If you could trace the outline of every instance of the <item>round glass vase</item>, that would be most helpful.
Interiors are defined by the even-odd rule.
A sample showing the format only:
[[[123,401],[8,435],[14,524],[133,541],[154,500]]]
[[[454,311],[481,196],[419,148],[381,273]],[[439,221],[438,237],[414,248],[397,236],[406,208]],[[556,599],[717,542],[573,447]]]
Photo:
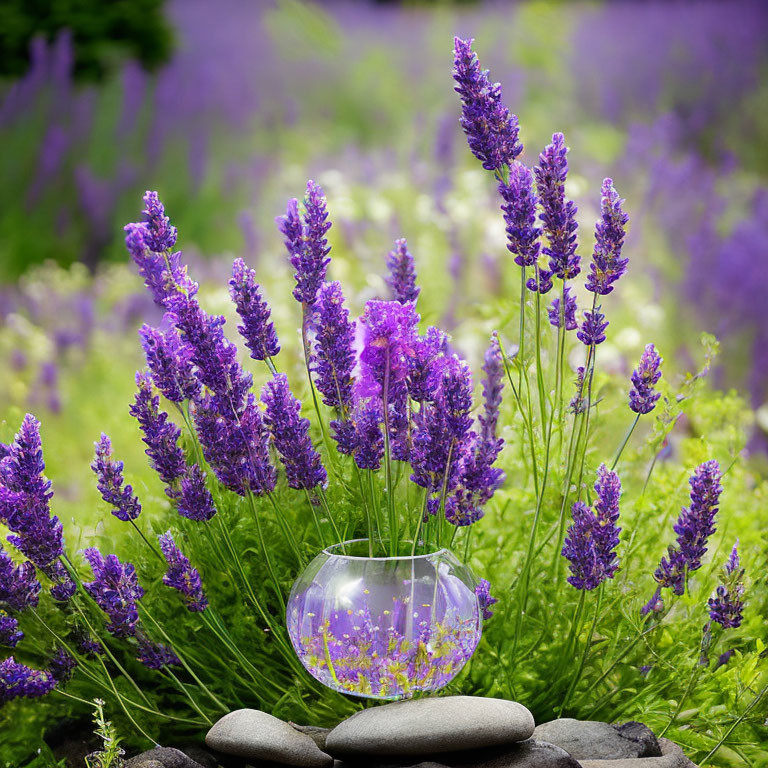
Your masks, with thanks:
[[[442,688],[456,676],[475,651],[482,633],[482,619],[472,572],[447,549],[411,556],[411,545],[403,542],[400,556],[370,557],[367,539],[357,539],[325,548],[307,567],[294,584],[287,605],[287,629],[294,648],[303,665],[320,683],[340,692],[362,697],[392,700]]]

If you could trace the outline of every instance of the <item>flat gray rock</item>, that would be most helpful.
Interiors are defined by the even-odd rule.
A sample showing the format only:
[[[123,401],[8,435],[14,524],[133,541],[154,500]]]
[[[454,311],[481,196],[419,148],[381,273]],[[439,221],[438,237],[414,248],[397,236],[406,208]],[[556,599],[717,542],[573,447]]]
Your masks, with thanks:
[[[569,718],[563,718],[536,726],[534,738],[557,745],[566,751],[577,760],[613,760],[631,758],[648,758],[661,753],[653,732],[638,723],[628,724],[624,731],[607,723],[592,721],[580,721]]]
[[[327,736],[332,729],[315,726],[303,726],[289,721],[289,724],[296,730],[309,736],[315,742],[319,749],[325,750]]]
[[[696,768],[695,764],[686,757],[679,746],[664,738],[659,738],[658,743],[660,748],[661,756],[644,758],[629,758],[613,760],[602,760],[594,759],[580,760],[581,768]]]
[[[580,768],[579,763],[559,747],[531,739],[522,742],[505,746],[431,755],[426,759],[422,756],[393,757],[379,761],[355,757],[337,762],[335,768]]]
[[[455,751],[514,744],[530,738],[535,726],[531,713],[519,703],[500,699],[463,696],[445,696],[400,701],[361,711],[341,723],[328,734],[326,742],[327,751],[337,757],[356,755],[433,755]]]
[[[270,761],[295,766],[299,768],[330,768],[333,762],[332,758],[320,750],[310,736],[300,732],[287,723],[264,712],[251,709],[242,709],[231,712],[222,718],[211,728],[206,737],[207,746],[222,753],[260,761]]]
[[[173,748],[157,747],[127,760],[125,764],[126,768],[166,768],[204,768],[201,764],[187,756],[187,755],[179,750]]]

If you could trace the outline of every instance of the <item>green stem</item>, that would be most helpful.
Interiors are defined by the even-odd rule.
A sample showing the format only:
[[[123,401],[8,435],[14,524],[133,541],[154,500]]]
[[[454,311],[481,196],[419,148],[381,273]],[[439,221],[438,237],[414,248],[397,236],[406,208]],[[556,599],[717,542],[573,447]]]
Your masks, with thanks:
[[[165,564],[165,559],[155,547],[147,538],[141,530],[136,524],[134,520],[130,520],[131,525],[136,531],[147,546],[152,552],[161,562]]]
[[[631,426],[628,431],[619,449],[611,467],[611,471],[613,471],[617,465],[625,447],[630,439],[632,434],[638,423],[640,416],[639,412],[633,421]]]
[[[250,491],[247,496],[253,517],[262,554],[266,566],[274,585],[276,595],[280,604],[282,613],[285,613],[285,604],[280,584],[270,558],[264,537],[260,516],[256,507],[253,495]]]

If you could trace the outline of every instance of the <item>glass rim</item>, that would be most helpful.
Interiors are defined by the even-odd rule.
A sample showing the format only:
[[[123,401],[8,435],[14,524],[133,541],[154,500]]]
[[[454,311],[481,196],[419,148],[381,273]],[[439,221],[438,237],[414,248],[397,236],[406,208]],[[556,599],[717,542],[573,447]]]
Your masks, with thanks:
[[[358,555],[351,555],[342,551],[342,548],[354,544],[366,543],[371,540],[367,537],[363,537],[334,544],[323,548],[322,552],[330,557],[353,560],[370,561],[412,561],[424,559],[452,553],[448,548],[442,547],[426,553],[413,555],[378,556]],[[382,544],[388,542],[388,538],[376,541],[377,544]],[[412,545],[413,541],[403,541],[402,543]]]

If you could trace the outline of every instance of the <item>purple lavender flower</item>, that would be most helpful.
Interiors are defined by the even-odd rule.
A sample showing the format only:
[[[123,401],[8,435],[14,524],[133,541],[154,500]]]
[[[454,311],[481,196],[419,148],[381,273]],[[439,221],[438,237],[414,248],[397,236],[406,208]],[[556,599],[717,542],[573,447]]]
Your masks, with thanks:
[[[552,289],[553,285],[551,272],[542,268],[537,268],[533,277],[529,278],[526,282],[526,286],[531,292],[543,295],[547,293]]]
[[[475,589],[475,594],[477,595],[480,608],[483,616],[483,620],[486,621],[493,617],[494,613],[491,609],[491,606],[498,602],[498,599],[493,597],[490,593],[490,582],[485,579],[480,579]]]
[[[24,633],[18,629],[18,623],[17,619],[7,614],[0,608],[0,646],[4,646],[10,648],[15,648],[18,643],[24,637]]]
[[[592,311],[588,310],[584,312],[584,319],[580,328],[577,332],[577,336],[580,341],[587,346],[598,345],[606,340],[605,331],[609,324],[605,319],[605,315],[601,313],[599,307]]]
[[[653,576],[661,586],[671,588],[676,595],[682,595],[685,591],[687,574],[701,567],[701,559],[706,552],[708,539],[715,531],[715,519],[718,508],[719,497],[722,490],[720,469],[717,461],[712,460],[698,466],[689,482],[691,486],[691,502],[689,507],[683,508],[673,530],[677,535],[676,544],[668,547],[668,557],[662,557],[660,564]]]
[[[169,648],[162,644],[154,643],[147,638],[141,637],[139,640],[137,652],[137,660],[149,669],[156,670],[160,670],[167,666],[181,666],[181,662],[176,654]]]
[[[575,383],[575,394],[569,404],[569,407],[572,412],[576,414],[583,413],[586,409],[586,400],[584,397],[584,385],[585,369],[582,365],[577,368],[577,375]]]
[[[134,566],[130,563],[122,564],[116,555],[110,554],[105,559],[96,548],[88,548],[82,552],[94,573],[94,580],[82,585],[108,617],[107,630],[116,637],[127,637],[135,634],[139,620],[137,603],[145,593],[138,581]]]
[[[451,436],[455,441],[460,442],[467,434],[473,422],[470,413],[472,406],[472,379],[471,372],[467,363],[454,355],[446,358],[443,372],[440,404],[445,409],[447,427]]]
[[[199,397],[201,387],[192,365],[192,349],[182,341],[177,330],[173,327],[164,332],[144,324],[139,332],[147,363],[152,375],[152,381],[167,400],[178,403],[188,399],[193,401]]]
[[[168,564],[167,572],[163,577],[163,583],[184,595],[189,612],[202,612],[208,607],[208,601],[203,591],[201,578],[198,571],[192,567],[188,558],[180,550],[173,539],[170,530],[158,537],[161,551]]]
[[[379,470],[384,453],[384,436],[382,428],[383,414],[378,398],[370,398],[364,401],[359,401],[353,416],[353,421],[355,432],[355,443],[354,458],[357,466],[361,469]]]
[[[742,581],[743,571],[740,567],[737,542],[734,546],[724,569],[723,583],[719,585],[708,601],[710,619],[725,628],[738,628],[742,624],[744,603],[743,599],[744,587]]]
[[[58,647],[48,664],[47,671],[56,683],[63,686],[71,679],[78,664],[75,658],[71,655],[62,647]]]
[[[217,408],[221,414],[237,416],[241,413],[252,384],[252,376],[244,371],[237,358],[237,348],[225,336],[223,330],[225,320],[224,316],[209,315],[203,311],[196,299],[178,293],[167,300],[170,318],[181,332],[183,339],[192,351],[191,358],[196,367],[197,378],[217,397]]]
[[[647,414],[654,409],[657,401],[660,397],[660,393],[654,391],[653,387],[657,384],[662,375],[661,367],[662,359],[658,354],[653,344],[646,345],[638,367],[631,373],[631,379],[633,386],[629,394],[629,406],[632,411],[638,414]]]
[[[133,403],[130,408],[130,412],[139,423],[143,436],[143,441],[147,447],[145,451],[152,466],[166,485],[171,486],[186,473],[186,464],[182,450],[177,444],[181,433],[180,429],[168,419],[168,414],[159,410],[159,397],[153,394],[148,374],[136,373],[136,381],[138,389]]]
[[[565,183],[568,171],[567,150],[562,133],[555,133],[552,137],[552,143],[546,146],[539,158],[539,165],[534,168],[538,195],[542,210],[540,217],[548,243],[543,249],[543,253],[549,258],[549,268],[552,273],[563,280],[575,278],[580,273],[580,259],[576,253],[577,243],[577,224],[575,216],[577,209],[573,201],[565,200]]]
[[[355,332],[353,323],[349,321],[349,313],[344,304],[344,298],[340,282],[329,282],[321,285],[317,295],[316,306],[316,320],[317,332],[314,353],[311,360],[311,366],[315,376],[315,384],[322,395],[324,404],[347,412],[352,404],[353,371],[355,364],[355,355],[353,349]]]
[[[431,325],[423,336],[418,336],[412,345],[412,353],[408,363],[407,386],[408,394],[411,399],[420,403],[431,400],[439,383],[441,372],[441,360],[447,349],[447,336],[438,328]]]
[[[27,414],[11,446],[8,454],[0,463],[0,517],[14,534],[7,539],[38,567],[45,567],[63,554],[62,526],[57,517],[50,514],[51,484],[44,474],[45,467],[39,430],[40,424],[31,414]]]
[[[541,229],[535,226],[537,200],[533,187],[533,174],[528,167],[519,162],[510,165],[509,182],[499,181],[499,191],[503,201],[501,208],[506,226],[507,240],[507,248],[515,257],[514,262],[522,267],[530,267],[537,263],[541,246],[539,240]]]
[[[255,271],[247,267],[241,257],[234,260],[232,276],[229,282],[231,296],[242,322],[238,329],[251,353],[253,360],[263,361],[276,356],[280,352],[280,347],[273,323],[270,319],[271,311],[267,303],[262,296],[260,287],[256,281]]]
[[[58,602],[65,603],[71,599],[77,590],[77,584],[72,578],[69,572],[62,563],[60,559],[52,562],[47,566],[41,569],[45,574],[53,583],[50,589],[51,597]]]
[[[571,574],[566,580],[575,588],[581,590],[592,590],[596,588],[603,582],[604,578],[596,550],[594,537],[595,527],[595,518],[588,506],[584,502],[578,501],[572,505],[572,513],[573,523],[568,530],[562,551],[562,555],[568,560]]]
[[[253,395],[249,392],[243,412],[239,420],[219,415],[214,398],[207,397],[195,407],[194,413],[197,432],[206,459],[221,484],[242,496],[251,492],[257,495],[269,493],[275,488],[276,471],[270,460],[269,451],[269,436],[259,407]],[[186,487],[189,493],[201,488],[196,481]]]
[[[80,627],[76,627],[72,636],[79,653],[89,658],[94,658],[105,653],[101,644],[87,631]]]
[[[28,607],[37,607],[41,586],[36,576],[35,568],[31,562],[25,562],[16,566],[4,549],[0,546],[0,605],[14,611],[21,611]]]
[[[615,550],[619,542],[619,536],[621,529],[617,525],[619,517],[619,505],[621,493],[621,484],[617,474],[607,468],[605,464],[601,464],[597,471],[597,479],[594,486],[596,497],[594,507],[596,526],[594,535],[596,552],[599,561],[606,578],[613,578],[618,568],[617,556]]]
[[[292,488],[309,490],[326,482],[327,474],[322,464],[320,454],[313,448],[309,434],[310,421],[300,416],[301,402],[292,395],[286,374],[277,374],[264,387],[261,398],[266,407],[264,420],[272,436],[275,447],[285,468],[288,484]]]
[[[330,250],[325,235],[332,225],[327,220],[326,200],[322,188],[310,179],[307,184],[307,189],[304,204],[305,211],[303,218],[299,216],[298,203],[295,199],[289,201],[286,214],[276,219],[279,228],[286,238],[285,242],[292,265],[296,271],[294,275],[297,284],[293,292],[294,297],[301,303],[308,306],[313,304],[320,285],[325,279],[326,270],[330,260],[328,256]]]
[[[102,433],[100,440],[95,445],[95,458],[90,467],[97,476],[97,486],[104,501],[112,506],[112,514],[120,520],[124,522],[135,520],[141,512],[141,506],[130,485],[123,486],[123,470],[124,462],[113,460],[111,441],[106,434]]]
[[[154,191],[146,191],[143,199],[145,207],[142,212],[146,217],[147,223],[145,238],[146,245],[151,251],[159,253],[171,250],[176,243],[177,233],[176,228],[170,224],[170,220],[165,214],[164,206],[159,199],[158,193]]]
[[[389,273],[386,279],[387,284],[390,288],[393,299],[402,303],[410,302],[415,304],[421,290],[416,284],[416,276],[413,257],[409,251],[405,238],[395,240],[395,249],[389,252],[386,263]]]
[[[575,330],[578,326],[576,319],[576,315],[577,305],[575,296],[572,294],[570,286],[565,285],[564,290],[565,303],[563,313],[564,317],[565,331]],[[548,310],[549,320],[551,325],[560,328],[560,309],[561,299],[555,296]]]
[[[611,178],[606,178],[603,183],[601,204],[602,216],[596,225],[595,236],[596,240],[589,275],[585,285],[586,289],[597,294],[608,295],[613,289],[613,285],[626,271],[628,259],[621,257],[628,217],[621,207],[623,202],[614,188]]]
[[[363,350],[361,354],[362,372],[362,389],[364,395],[380,395],[385,387],[404,380],[409,373],[409,361],[412,357],[416,339],[416,328],[420,318],[411,303],[402,304],[396,301],[383,301],[371,300],[366,303],[365,310],[361,320],[364,330]]]
[[[455,88],[461,99],[462,109],[461,125],[467,137],[471,151],[481,162],[485,169],[499,173],[514,161],[523,148],[518,138],[519,131],[518,120],[502,103],[501,86],[490,82],[487,71],[481,70],[477,56],[472,49],[472,39],[466,41],[456,37],[454,41],[454,66],[453,77],[457,84]]]
[[[664,609],[664,602],[661,596],[661,588],[659,585],[650,599],[641,609],[641,615],[646,616],[652,612],[657,613],[661,613]]]
[[[197,464],[189,466],[181,480],[179,489],[174,497],[177,504],[177,510],[180,516],[200,522],[209,521],[217,512],[211,494],[206,485],[205,479],[206,475]]]
[[[11,700],[18,698],[37,698],[51,692],[56,687],[56,681],[46,672],[33,669],[15,661],[15,657],[11,656],[0,662],[0,707]]]

